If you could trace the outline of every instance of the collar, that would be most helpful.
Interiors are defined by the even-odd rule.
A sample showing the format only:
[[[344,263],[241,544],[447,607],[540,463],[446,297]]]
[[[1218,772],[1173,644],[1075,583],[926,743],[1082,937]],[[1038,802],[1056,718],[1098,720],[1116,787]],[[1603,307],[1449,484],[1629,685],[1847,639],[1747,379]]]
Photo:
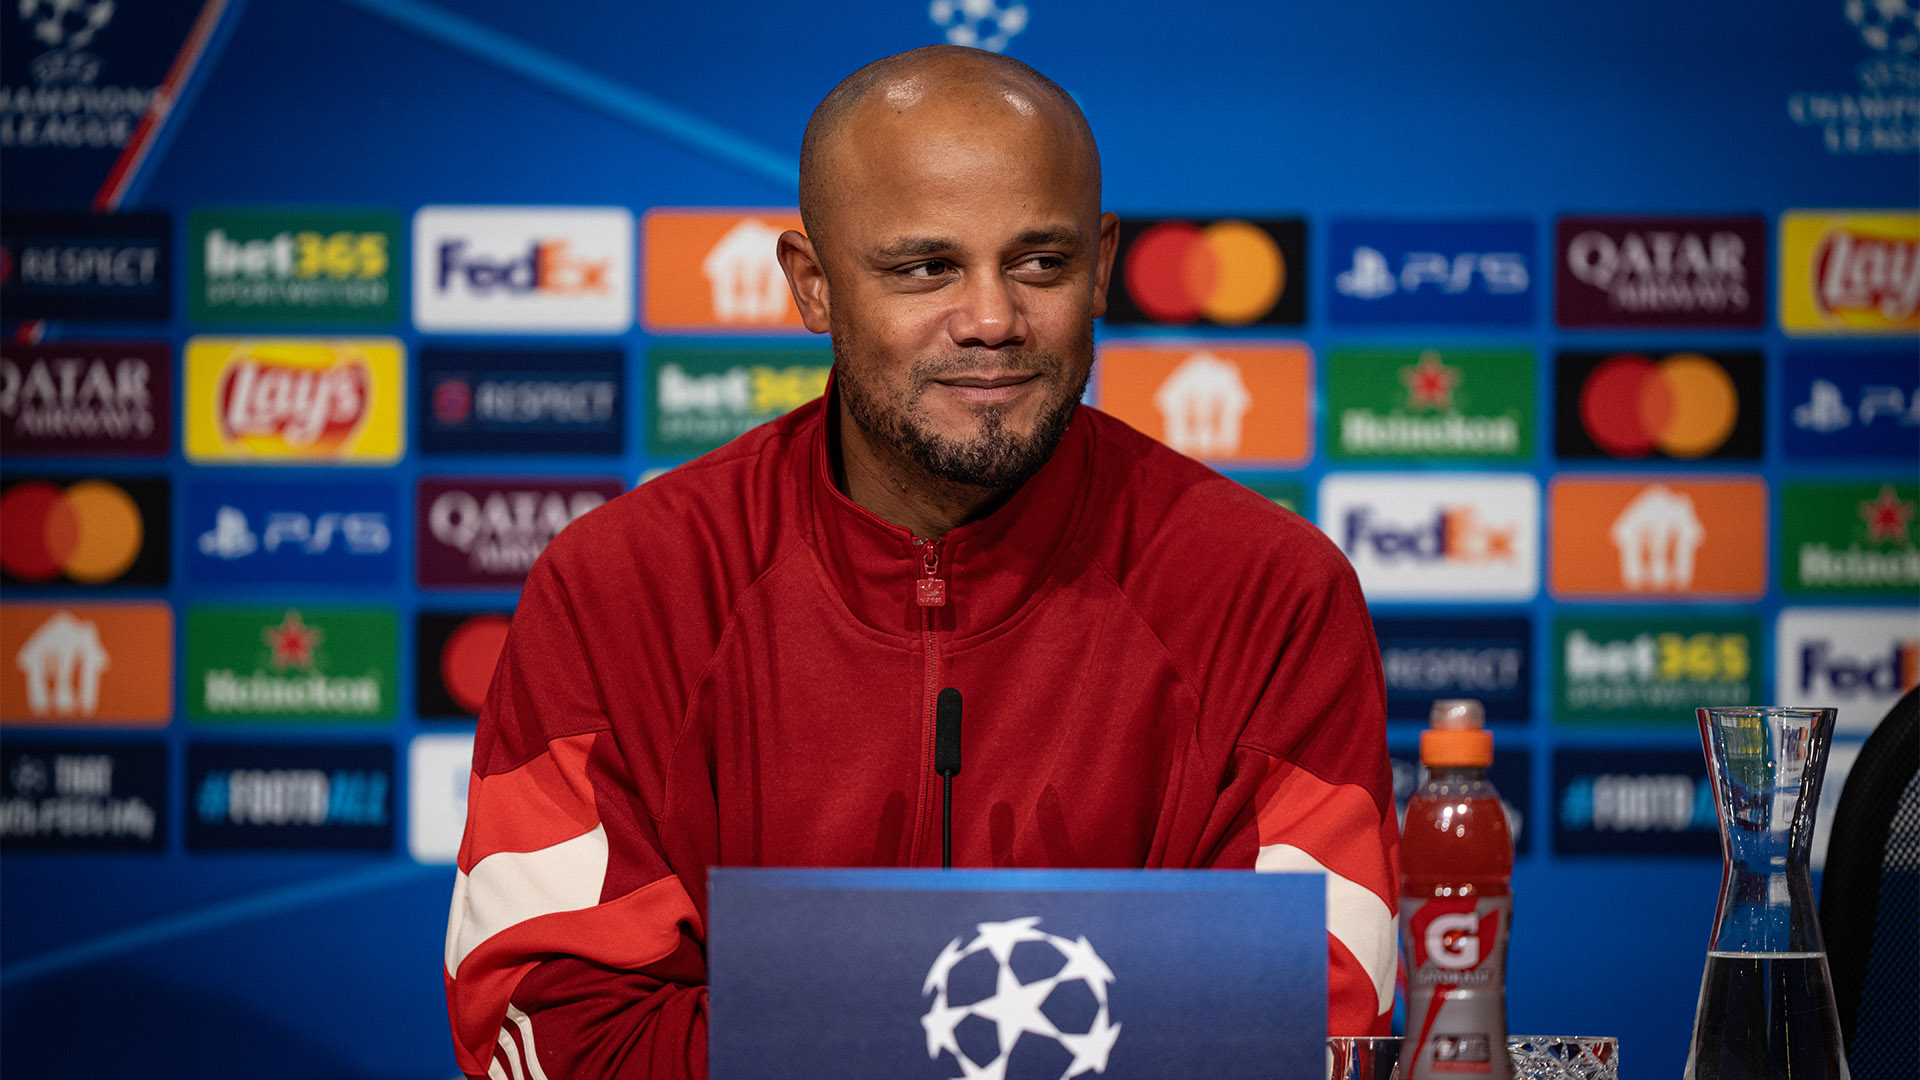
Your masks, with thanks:
[[[839,491],[832,480],[828,442],[836,398],[831,378],[799,458],[808,473],[800,488],[808,492],[815,547],[827,578],[854,616],[874,629],[890,635],[917,635],[934,629],[962,638],[985,632],[1011,619],[1040,588],[1067,547],[1083,508],[1095,441],[1085,408],[1078,409],[1050,460],[993,514],[955,528],[938,541],[918,540],[908,529],[886,522]],[[916,600],[930,545],[945,592],[945,605],[924,608]]]

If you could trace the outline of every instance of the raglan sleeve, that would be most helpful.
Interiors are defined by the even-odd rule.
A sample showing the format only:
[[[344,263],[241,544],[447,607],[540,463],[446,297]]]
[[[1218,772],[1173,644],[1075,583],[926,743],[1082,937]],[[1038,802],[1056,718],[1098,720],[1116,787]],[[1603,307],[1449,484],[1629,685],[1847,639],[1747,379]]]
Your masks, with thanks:
[[[468,1076],[528,1080],[581,1076],[705,1077],[707,1049],[704,932],[698,908],[665,854],[667,845],[617,742],[602,688],[566,590],[545,558],[528,579],[478,724],[465,827],[447,933],[444,978],[458,1067]]]
[[[1265,599],[1244,660],[1236,661],[1248,711],[1212,815],[1216,828],[1208,865],[1272,871],[1325,871],[1329,944],[1329,1033],[1336,1035],[1389,1034],[1398,962],[1397,923],[1399,833],[1385,742],[1385,695],[1377,644],[1357,579],[1342,555],[1329,545],[1316,548],[1312,572],[1290,575]]]

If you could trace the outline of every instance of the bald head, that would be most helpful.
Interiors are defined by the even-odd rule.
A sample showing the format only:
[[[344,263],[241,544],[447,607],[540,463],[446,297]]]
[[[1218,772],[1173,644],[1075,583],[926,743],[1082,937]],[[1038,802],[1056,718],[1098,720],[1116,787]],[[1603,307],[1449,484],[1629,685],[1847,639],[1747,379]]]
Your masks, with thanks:
[[[1050,141],[1055,152],[1071,152],[1081,161],[1092,202],[1098,204],[1100,185],[1099,154],[1089,125],[1072,97],[1044,75],[1018,60],[975,48],[937,44],[877,60],[848,75],[816,108],[805,130],[800,158],[799,207],[805,230],[817,247],[831,227],[838,156],[846,147],[898,139],[903,130],[932,130],[964,114],[966,122],[998,128],[1025,128]]]

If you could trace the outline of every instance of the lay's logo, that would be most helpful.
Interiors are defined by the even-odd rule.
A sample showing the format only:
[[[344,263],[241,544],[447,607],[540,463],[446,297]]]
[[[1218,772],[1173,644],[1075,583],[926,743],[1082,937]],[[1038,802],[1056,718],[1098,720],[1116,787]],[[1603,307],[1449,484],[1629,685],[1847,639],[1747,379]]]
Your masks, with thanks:
[[[186,452],[189,460],[297,463],[310,460],[380,464],[395,462],[402,454],[401,345],[395,340],[253,339],[194,338],[187,347],[188,425]]]
[[[1793,333],[1878,335],[1920,330],[1920,214],[1790,212],[1781,221],[1781,321],[1783,329]]]

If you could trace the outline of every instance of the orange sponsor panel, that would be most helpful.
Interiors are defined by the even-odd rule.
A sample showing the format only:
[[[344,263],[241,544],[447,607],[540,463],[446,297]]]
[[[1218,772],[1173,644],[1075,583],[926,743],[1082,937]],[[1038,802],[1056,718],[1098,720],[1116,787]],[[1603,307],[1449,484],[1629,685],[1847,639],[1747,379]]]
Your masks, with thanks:
[[[173,620],[170,608],[162,602],[119,604],[0,604],[0,705],[0,722],[10,726],[156,726],[166,724],[172,713]]]
[[[1214,463],[1302,464],[1312,453],[1309,444],[1312,356],[1307,346],[1295,342],[1235,344],[1211,342],[1181,346],[1108,345],[1101,350],[1096,383],[1095,405],[1185,454]]]
[[[729,330],[805,331],[775,253],[780,233],[803,228],[794,208],[725,210],[702,210],[656,209],[646,215],[642,226],[643,276],[643,317],[648,330],[724,331]]]
[[[1767,488],[1761,479],[1655,476],[1639,479],[1561,479],[1553,483],[1550,495],[1550,588],[1555,595],[1668,598],[1692,596],[1738,598],[1757,597],[1765,593],[1767,560]]]

